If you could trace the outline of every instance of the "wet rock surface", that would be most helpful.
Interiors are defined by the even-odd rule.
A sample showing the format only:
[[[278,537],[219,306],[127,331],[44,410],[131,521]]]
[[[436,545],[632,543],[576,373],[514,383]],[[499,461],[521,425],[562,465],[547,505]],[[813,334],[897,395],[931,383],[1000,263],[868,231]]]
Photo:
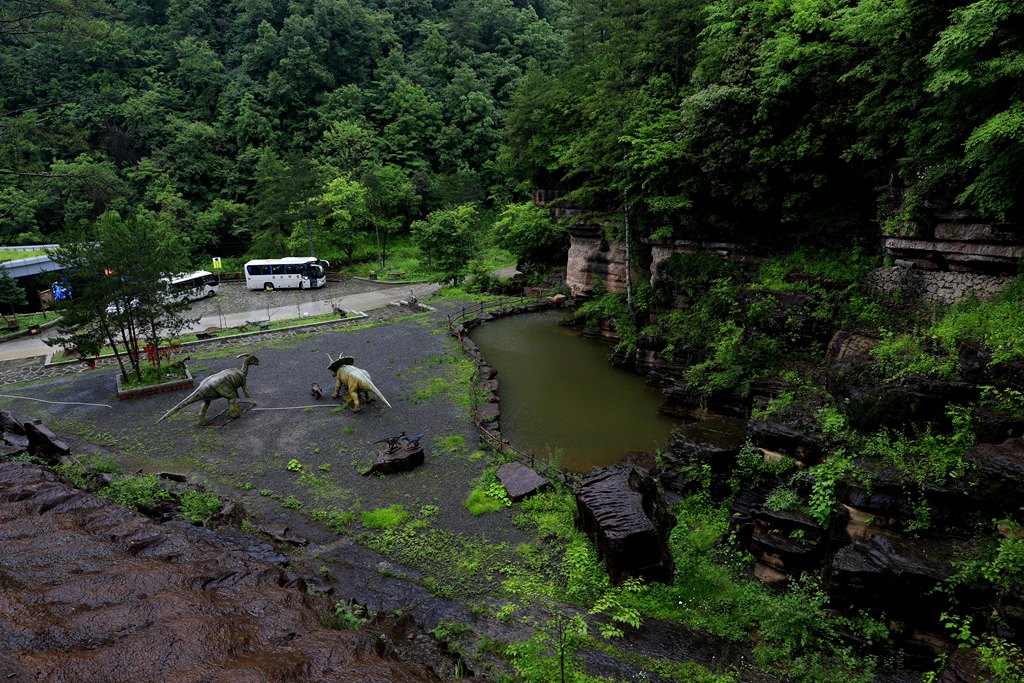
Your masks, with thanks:
[[[877,534],[866,541],[856,541],[838,551],[832,559],[830,572],[833,594],[854,604],[880,608],[892,615],[911,621],[935,621],[944,607],[944,596],[935,594],[933,590],[955,572],[953,561],[966,553],[965,543],[948,540],[915,540]],[[914,596],[915,600],[908,600],[908,596]]]
[[[666,582],[671,581],[674,565],[667,541],[674,519],[668,514],[651,477],[640,470],[619,464],[612,467],[595,469],[583,479],[577,491],[577,525],[593,539],[613,581],[619,581],[630,576],[638,576],[650,580]]]
[[[524,465],[514,462],[509,462],[501,465],[496,472],[496,477],[503,486],[510,500],[519,501],[550,486],[550,481]]]
[[[1024,488],[1024,438],[1014,438],[998,444],[986,443],[979,444],[965,453],[965,459],[974,469],[973,477],[975,484],[974,496],[988,508],[996,510],[1012,508],[1015,503],[1019,505],[1021,492]]]
[[[163,525],[74,489],[37,465],[11,462],[0,464],[0,545],[4,550],[0,576],[0,674],[5,680],[90,681],[303,681],[404,682],[440,680],[427,667],[396,662],[379,639],[365,632],[333,631],[321,627],[317,599],[293,588],[285,588],[289,578],[281,570],[242,551],[209,541],[212,532],[185,524]]]

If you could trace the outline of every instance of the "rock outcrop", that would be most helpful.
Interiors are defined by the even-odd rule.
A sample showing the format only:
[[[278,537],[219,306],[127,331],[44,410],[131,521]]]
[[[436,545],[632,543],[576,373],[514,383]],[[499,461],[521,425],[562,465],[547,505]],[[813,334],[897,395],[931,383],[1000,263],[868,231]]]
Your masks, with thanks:
[[[575,298],[589,298],[593,293],[596,281],[600,280],[608,292],[626,292],[626,253],[624,245],[618,242],[608,242],[602,235],[599,227],[582,225],[570,228],[570,246],[567,260],[566,283]]]
[[[668,537],[674,522],[657,491],[654,480],[642,470],[623,465],[595,469],[582,480],[576,495],[576,523],[593,541],[606,565],[612,580],[617,582],[629,577],[640,577],[650,581],[672,582],[673,562],[668,546]]]
[[[298,586],[288,587],[289,577],[279,568],[212,541],[213,531],[182,523],[160,525],[139,514],[75,489],[41,467],[27,462],[0,463],[0,545],[3,549],[0,600],[0,676],[6,680],[88,681],[98,683],[130,680],[139,681],[305,682],[310,681],[404,683],[440,681],[428,668],[396,662],[375,635],[365,632],[328,630],[321,625],[319,608],[327,607]]]

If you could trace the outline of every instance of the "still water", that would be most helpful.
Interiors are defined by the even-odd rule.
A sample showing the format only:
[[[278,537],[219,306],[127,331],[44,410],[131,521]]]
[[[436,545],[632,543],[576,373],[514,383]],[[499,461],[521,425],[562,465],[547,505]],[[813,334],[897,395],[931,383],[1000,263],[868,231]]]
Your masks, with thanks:
[[[487,362],[497,370],[500,387],[502,435],[516,448],[552,462],[560,455],[562,467],[576,471],[586,471],[593,467],[614,464],[628,451],[650,451],[665,447],[668,437],[678,421],[658,414],[657,409],[663,398],[661,391],[646,386],[641,376],[628,371],[615,369],[607,363],[608,346],[602,342],[583,338],[578,331],[557,326],[561,312],[548,312],[515,316],[482,324],[470,334]]]

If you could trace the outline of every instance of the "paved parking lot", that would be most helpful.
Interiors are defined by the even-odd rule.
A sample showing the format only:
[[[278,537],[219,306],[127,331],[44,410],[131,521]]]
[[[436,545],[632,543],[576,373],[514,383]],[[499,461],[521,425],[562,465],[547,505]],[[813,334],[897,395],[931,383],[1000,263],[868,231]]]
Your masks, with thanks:
[[[290,305],[297,305],[313,301],[331,300],[354,294],[358,294],[382,289],[382,283],[351,279],[344,279],[338,282],[328,282],[325,287],[311,290],[285,289],[271,291],[255,290],[247,290],[243,281],[221,283],[219,295],[195,302],[192,307],[192,314],[202,317],[249,311],[256,311]],[[392,285],[388,287],[401,287],[401,285]]]

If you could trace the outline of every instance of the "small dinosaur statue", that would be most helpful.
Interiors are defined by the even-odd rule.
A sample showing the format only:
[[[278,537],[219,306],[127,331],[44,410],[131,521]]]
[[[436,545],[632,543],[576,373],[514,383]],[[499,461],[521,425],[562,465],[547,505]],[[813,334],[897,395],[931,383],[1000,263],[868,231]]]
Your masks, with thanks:
[[[204,425],[206,421],[206,413],[211,402],[219,397],[228,400],[228,414],[232,417],[238,417],[241,413],[241,409],[238,403],[238,392],[240,388],[246,397],[251,397],[247,387],[247,373],[250,365],[259,365],[259,359],[248,353],[239,355],[244,361],[241,369],[225,369],[203,379],[195,390],[188,396],[157,420],[157,424],[186,406],[199,401],[203,402],[199,417],[199,424]]]
[[[403,434],[402,439],[405,443],[405,448],[410,449],[416,448],[419,446],[419,442],[426,433],[426,429],[418,434],[410,437]]]
[[[360,412],[360,404],[358,392],[362,390],[378,396],[390,409],[391,405],[373,383],[368,372],[353,365],[355,359],[350,356],[341,356],[336,360],[332,361],[328,369],[335,377],[336,381],[335,389],[331,397],[335,399],[339,397],[343,384],[346,388],[346,402],[351,401],[354,405],[353,412]]]
[[[398,449],[400,442],[404,437],[404,432],[398,436],[386,437],[373,442],[373,444],[387,444],[387,448],[386,453],[391,453]]]

